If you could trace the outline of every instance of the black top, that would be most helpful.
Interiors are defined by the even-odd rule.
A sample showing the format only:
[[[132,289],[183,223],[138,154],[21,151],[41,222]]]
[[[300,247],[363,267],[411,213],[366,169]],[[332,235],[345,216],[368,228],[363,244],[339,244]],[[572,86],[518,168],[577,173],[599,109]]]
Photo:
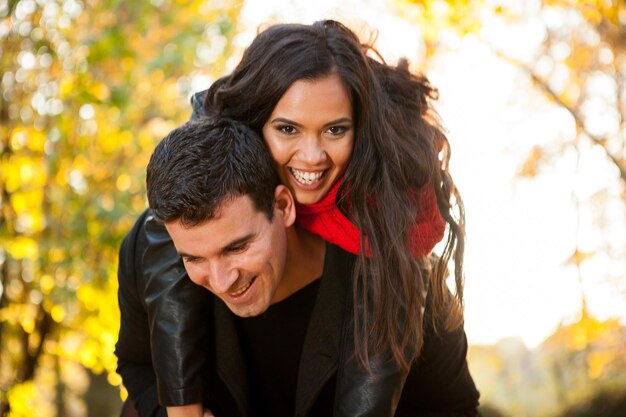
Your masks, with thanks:
[[[318,278],[286,299],[272,305],[262,315],[246,318],[236,317],[237,328],[247,363],[251,392],[252,408],[257,416],[290,417],[294,415],[296,390],[299,364],[302,348],[308,325],[318,291],[320,281]],[[329,411],[333,409],[330,402]]]

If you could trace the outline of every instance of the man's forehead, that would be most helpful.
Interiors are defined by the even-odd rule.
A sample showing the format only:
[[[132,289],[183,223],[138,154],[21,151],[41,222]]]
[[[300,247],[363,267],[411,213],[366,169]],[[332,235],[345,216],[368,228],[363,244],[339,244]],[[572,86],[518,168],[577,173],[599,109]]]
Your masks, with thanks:
[[[218,224],[221,220],[229,218],[234,213],[245,211],[255,213],[257,210],[250,196],[246,194],[242,195],[232,195],[224,198],[212,211],[209,218],[200,223],[187,224],[183,221],[177,220],[171,223],[179,223],[183,228],[190,229],[205,225]]]
[[[167,223],[165,225],[178,251],[187,254],[195,254],[201,251],[216,252],[238,241],[244,240],[257,233],[260,217],[265,218],[264,213],[258,211],[249,197],[245,195],[230,198],[222,203],[211,218],[197,225],[186,225],[179,220]]]
[[[218,221],[228,217],[232,217],[233,213],[244,213],[252,215],[262,214],[261,210],[257,208],[251,196],[247,194],[243,194],[241,195],[234,195],[224,199],[220,205],[215,210],[212,219]]]

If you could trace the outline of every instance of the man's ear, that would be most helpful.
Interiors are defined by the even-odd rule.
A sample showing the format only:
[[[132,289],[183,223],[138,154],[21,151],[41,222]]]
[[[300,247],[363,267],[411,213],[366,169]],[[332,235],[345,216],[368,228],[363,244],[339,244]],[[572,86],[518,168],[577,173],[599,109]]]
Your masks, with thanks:
[[[285,185],[280,184],[275,188],[274,216],[279,216],[283,221],[286,227],[292,226],[294,224],[296,216],[295,203],[292,193]]]

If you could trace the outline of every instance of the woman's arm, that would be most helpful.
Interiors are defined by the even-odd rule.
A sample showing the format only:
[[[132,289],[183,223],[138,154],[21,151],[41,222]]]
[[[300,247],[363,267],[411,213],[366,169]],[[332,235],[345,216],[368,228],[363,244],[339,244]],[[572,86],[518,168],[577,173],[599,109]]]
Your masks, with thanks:
[[[188,276],[165,227],[150,217],[146,219],[145,229],[147,244],[143,257],[143,275],[145,282],[145,299],[150,326],[152,358],[158,384],[159,400],[163,406],[179,406],[202,402],[202,369],[206,361],[206,336],[207,324],[204,320],[209,317],[210,301],[210,292],[192,283]]]
[[[166,417],[165,409],[160,407],[157,396],[157,387],[156,378],[152,365],[148,319],[143,298],[143,283],[141,277],[138,273],[141,269],[142,248],[145,243],[143,225],[148,212],[146,211],[136,222],[132,229],[123,240],[119,254],[118,281],[118,299],[121,315],[120,329],[115,351],[118,361],[117,371],[122,377],[123,383],[129,393],[129,398],[143,417]]]

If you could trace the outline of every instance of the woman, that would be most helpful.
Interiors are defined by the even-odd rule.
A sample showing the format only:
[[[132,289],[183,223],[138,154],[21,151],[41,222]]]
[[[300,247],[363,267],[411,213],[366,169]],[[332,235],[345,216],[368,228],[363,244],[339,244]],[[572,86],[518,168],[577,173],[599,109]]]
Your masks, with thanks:
[[[280,180],[291,189],[298,203],[298,225],[359,256],[354,272],[354,360],[347,360],[337,386],[338,401],[353,404],[362,400],[359,384],[374,386],[367,399],[371,408],[348,409],[343,415],[393,415],[410,364],[418,360],[427,328],[435,331],[457,329],[462,323],[463,204],[447,170],[449,155],[447,141],[428,102],[437,94],[424,78],[409,74],[406,61],[393,68],[367,55],[374,50],[337,21],[324,21],[309,25],[275,25],[260,33],[248,48],[233,73],[216,81],[207,92],[194,96],[194,117],[222,117],[242,121],[263,135],[273,157]],[[161,400],[167,405],[188,404],[199,400],[196,381],[199,375],[202,352],[194,348],[203,337],[190,318],[202,316],[202,297],[196,288],[173,286],[167,271],[151,271],[145,300],[152,320],[153,359],[158,376]],[[328,98],[345,95],[344,107],[333,120],[315,117],[324,107],[307,107],[310,97],[318,94]],[[429,272],[428,254],[443,235],[446,224],[450,232],[442,256]],[[448,261],[454,257],[456,293],[450,297],[445,281]],[[145,258],[160,257],[161,249],[172,242],[157,239]],[[429,317],[424,317],[427,292],[431,300]]]

